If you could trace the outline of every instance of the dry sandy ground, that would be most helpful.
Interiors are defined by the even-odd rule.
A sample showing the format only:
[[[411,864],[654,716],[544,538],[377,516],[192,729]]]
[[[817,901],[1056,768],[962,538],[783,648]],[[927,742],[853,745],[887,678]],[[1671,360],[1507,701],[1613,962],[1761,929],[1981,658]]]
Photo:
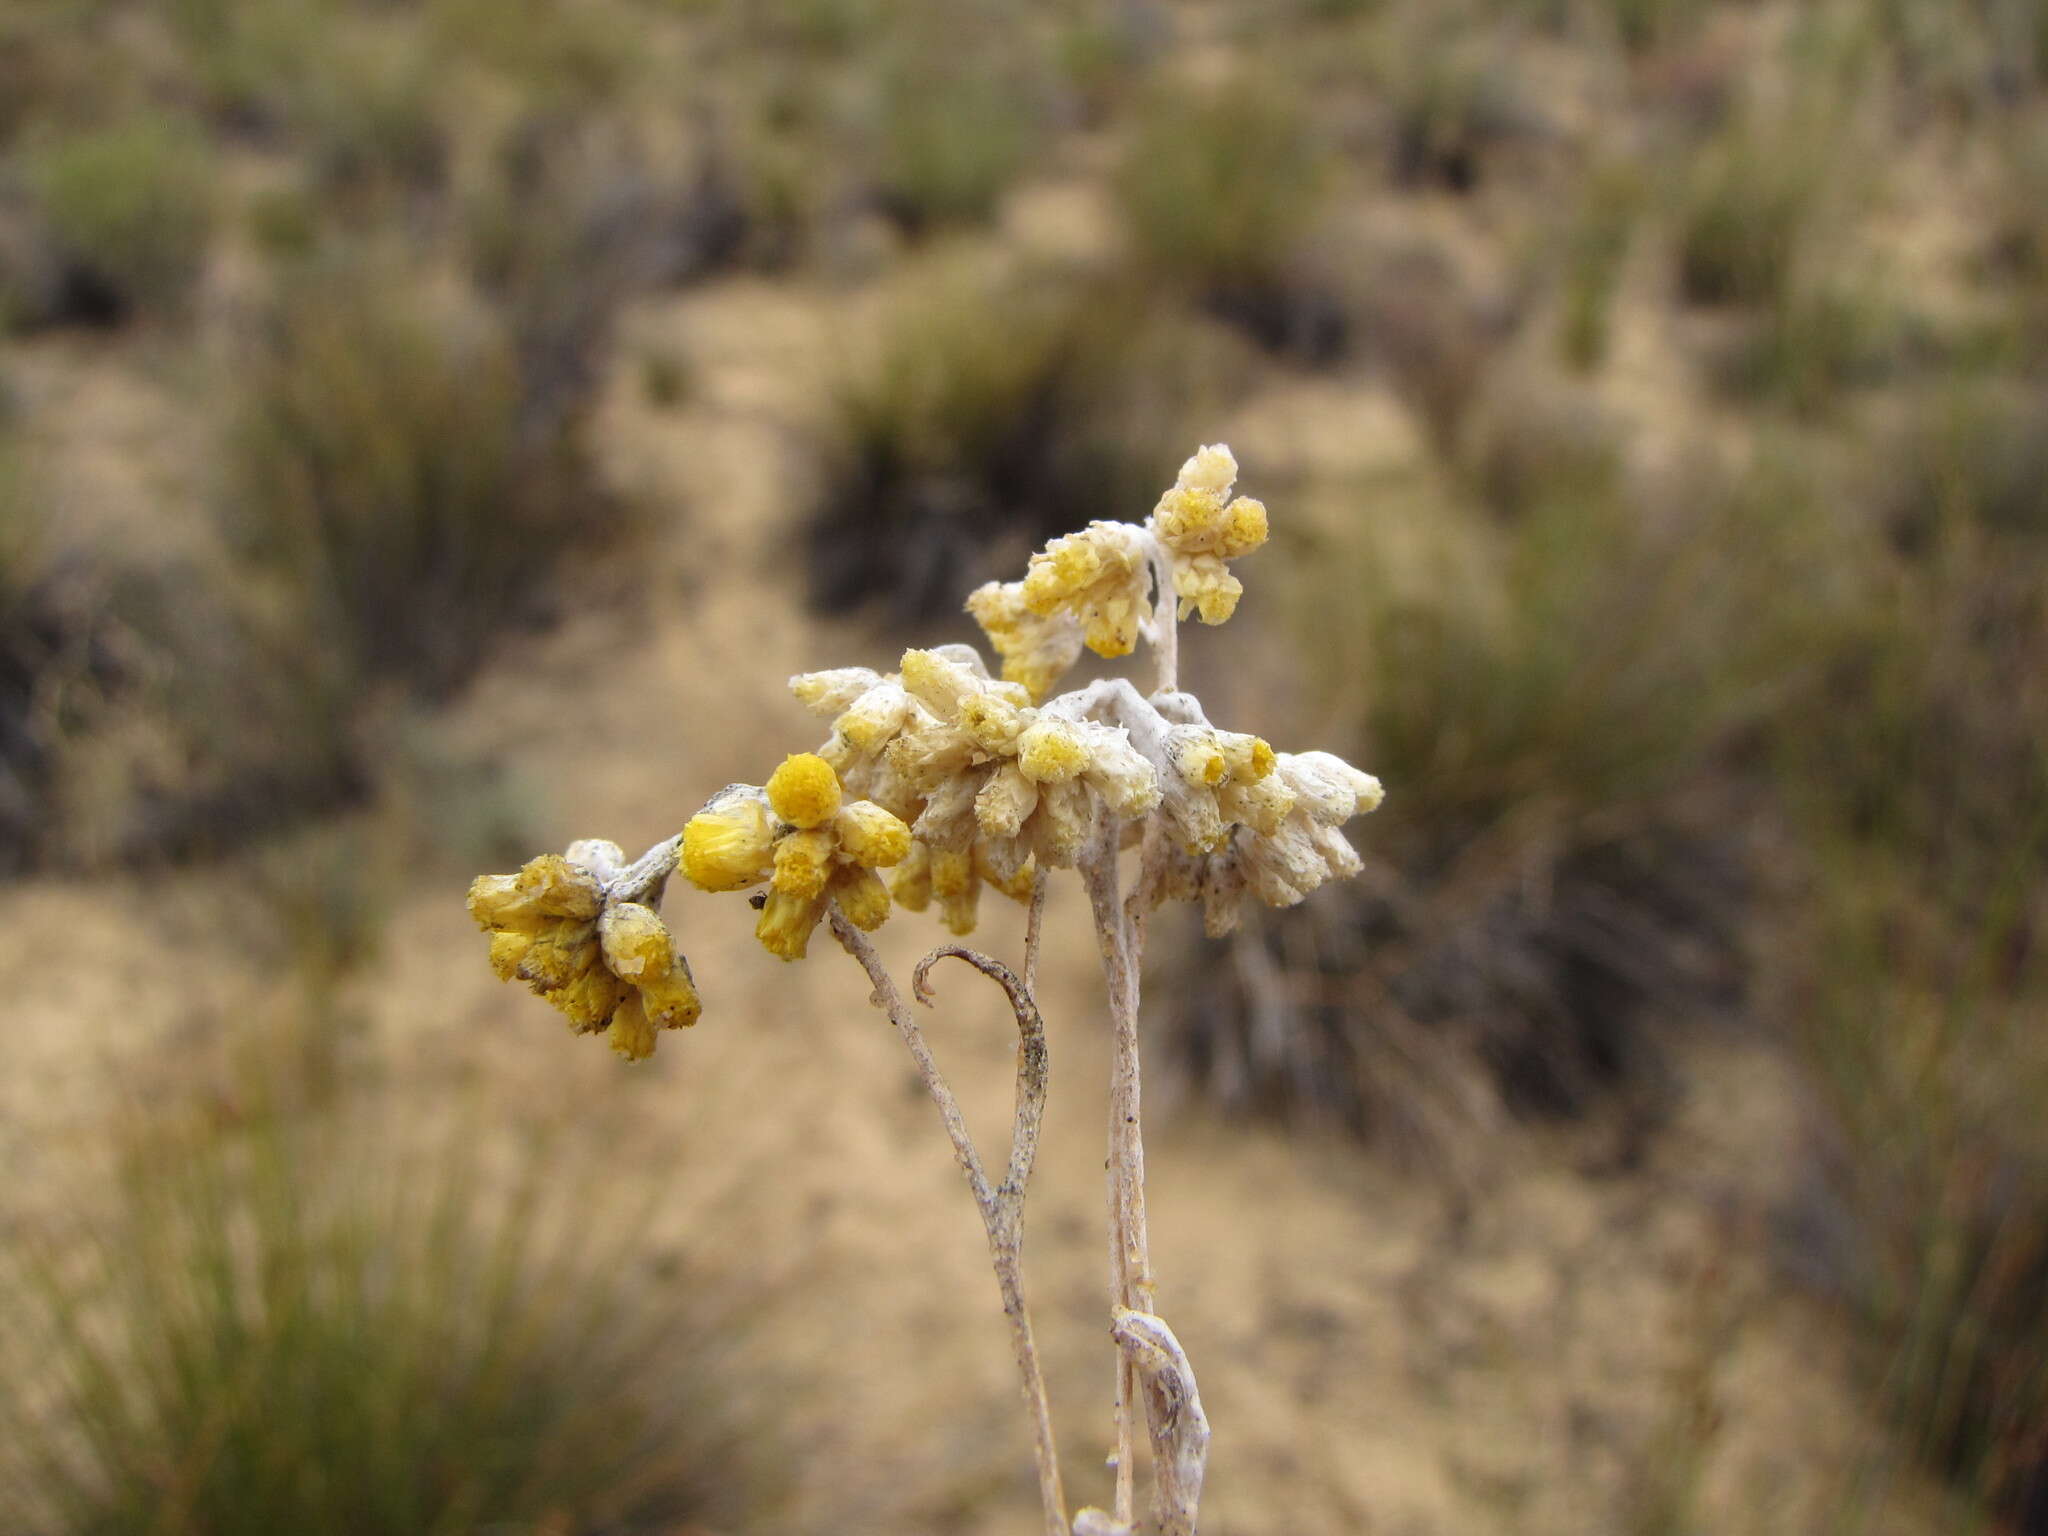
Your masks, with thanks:
[[[1345,1147],[1216,1124],[1198,1103],[1164,1104],[1151,1122],[1151,1202],[1161,1302],[1195,1361],[1215,1435],[1203,1529],[1213,1535],[1820,1531],[1854,1499],[1861,1529],[1907,1533],[1948,1528],[1933,1493],[1871,1475],[1886,1460],[1831,1317],[1767,1278],[1767,1215],[1786,1193],[1798,1108],[1788,1069],[1761,1045],[1722,1041],[1689,1054],[1682,1107],[1640,1167],[1589,1172],[1591,1132],[1509,1134],[1462,1186]],[[703,1024],[636,1069],[565,1035],[539,1002],[493,981],[455,882],[400,895],[365,1006],[377,1055],[428,1093],[482,1087],[510,1124],[569,1122],[659,1148],[676,1196],[650,1245],[674,1245],[737,1305],[792,1433],[792,1498],[760,1527],[808,1532],[1018,1532],[1036,1528],[1027,1441],[979,1226],[932,1112],[852,962],[823,940],[799,967],[764,955],[740,899],[674,890],[667,905],[708,1000]],[[640,503],[672,511],[646,555],[648,600],[576,614],[550,635],[516,642],[445,722],[452,746],[501,761],[539,788],[535,817],[548,839],[609,835],[635,850],[670,832],[715,787],[764,772],[820,735],[781,688],[799,668],[890,659],[881,641],[800,618],[787,542],[792,493],[790,446],[833,345],[822,300],[735,280],[630,316],[625,349],[670,348],[690,359],[693,395],[681,410],[655,411],[625,367],[598,423],[609,474]],[[115,1083],[135,1093],[231,1017],[277,1000],[201,875],[173,888],[33,882],[0,892],[11,1062],[0,1139],[14,1189],[59,1199]],[[1104,1053],[1099,984],[1078,890],[1057,891],[1044,982],[1055,1078],[1025,1257],[1074,1500],[1106,1501],[1110,1374],[1100,1222]],[[1253,487],[1322,440],[1363,463],[1413,449],[1384,395],[1290,384],[1209,435],[1233,439]],[[991,989],[965,971],[943,973],[931,1036],[993,1158],[1007,1122],[1012,1031]],[[881,935],[899,976],[938,934],[929,920],[900,914]],[[980,939],[999,957],[1018,954],[1019,915],[998,901]],[[1240,724],[1285,736],[1287,724],[1239,696]]]

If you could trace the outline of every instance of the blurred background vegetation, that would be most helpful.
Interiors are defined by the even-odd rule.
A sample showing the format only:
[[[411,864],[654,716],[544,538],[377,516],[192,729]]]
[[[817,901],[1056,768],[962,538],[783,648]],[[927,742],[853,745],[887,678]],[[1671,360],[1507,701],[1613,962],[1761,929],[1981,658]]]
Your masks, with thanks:
[[[112,1115],[101,1193],[64,1212],[8,1211],[2,1526],[34,1533],[766,1529],[778,1490],[731,1446],[773,1444],[691,1288],[647,1280],[618,1213],[553,1210],[527,1162],[429,1150],[426,1184],[396,1178],[390,1083],[358,1063],[349,987],[373,971],[394,869],[462,878],[557,824],[503,756],[473,752],[447,712],[573,638],[576,614],[687,603],[716,573],[684,555],[726,492],[683,474],[657,492],[617,443],[767,408],[661,315],[689,294],[786,295],[825,315],[830,344],[776,373],[779,583],[878,656],[1051,533],[1143,510],[1193,444],[1230,435],[1276,523],[1229,708],[1354,756],[1389,785],[1361,881],[1215,948],[1169,930],[1154,1028],[1186,1096],[1454,1184],[1530,1123],[1611,1126],[1617,1166],[1635,1166],[1687,1092],[1687,1052],[1702,1035],[1760,1041],[1799,1084],[1798,1181],[1755,1238],[1772,1275],[1848,1329],[1854,1390],[1885,1408],[1895,1456],[1949,1487],[1969,1528],[2048,1532],[2048,10],[2028,0],[970,0],[163,0],[13,0],[0,10],[0,866],[17,896],[80,880],[138,908],[216,877],[261,909],[229,924],[291,994],[224,1032],[263,1041],[260,1092],[205,1072]],[[1702,1530],[1675,1474],[1617,1530]]]

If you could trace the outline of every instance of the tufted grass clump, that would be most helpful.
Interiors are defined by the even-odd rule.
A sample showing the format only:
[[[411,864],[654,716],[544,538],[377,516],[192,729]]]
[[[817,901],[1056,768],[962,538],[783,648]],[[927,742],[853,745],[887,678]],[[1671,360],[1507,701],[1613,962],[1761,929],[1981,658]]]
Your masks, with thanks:
[[[541,396],[515,337],[491,310],[408,284],[402,275],[366,271],[315,274],[291,288],[247,366],[225,465],[224,512],[231,539],[298,625],[308,652],[345,690],[386,678],[435,694],[460,682],[498,628],[536,616],[545,580],[566,559],[604,538],[617,515],[593,487],[575,437],[575,401]]]
[[[1270,348],[1326,360],[1342,350],[1347,332],[1344,310],[1329,279],[1315,270],[1309,246],[1328,205],[1335,165],[1317,124],[1292,96],[1263,78],[1244,76],[1208,89],[1160,85],[1138,104],[1117,187],[1119,206],[1128,218],[1136,265],[1153,278],[1172,283]]]
[[[1537,122],[1500,36],[1457,8],[1424,8],[1399,16],[1375,71],[1389,99],[1389,169],[1397,184],[1412,189],[1430,188],[1461,195],[1475,192],[1490,175],[1495,154],[1515,140],[1528,137]]]
[[[54,276],[25,283],[0,273],[0,285],[18,290],[12,306],[19,321],[82,319],[114,324],[137,312],[175,318],[186,310],[203,269],[212,231],[213,168],[210,147],[187,120],[168,114],[140,113],[110,125],[63,136],[35,150],[26,167]]]
[[[87,1197],[72,1220],[19,1233],[0,1266],[0,1344],[8,1360],[0,1402],[0,1497],[32,1529],[194,1536],[297,1532],[313,1536],[412,1536],[420,1531],[665,1529],[735,1516],[749,1494],[737,1368],[724,1334],[690,1286],[644,1251],[639,1210],[615,1166],[563,1183],[574,1149],[535,1147],[502,1161],[457,1129],[403,1130],[360,1114],[258,1106],[248,1118],[143,1127],[126,1133],[117,1182]]]
[[[1025,54],[987,42],[961,49],[959,37],[946,27],[925,35],[907,29],[897,48],[880,61],[874,84],[871,178],[883,207],[913,234],[941,227],[985,223],[994,215],[1000,198],[1039,150],[1045,132],[1044,109]]]
[[[1778,306],[1790,295],[1798,259],[1809,238],[1828,167],[1827,159],[1799,123],[1747,116],[1701,150],[1684,183],[1676,233],[1678,287],[1685,301],[1700,306]]]
[[[1853,840],[1828,839],[1812,924],[1812,957],[1788,1003],[1825,1116],[1816,1138],[1815,1175],[1798,1210],[1801,1276],[1842,1300],[1862,1324],[1861,1357],[1872,1392],[1910,1447],[1992,1514],[2021,1519],[2048,1495],[2048,1334],[2038,1301],[2048,1277],[2048,1150],[2036,1113],[2048,1076],[2037,1025],[2048,996],[2038,941],[2045,915],[2031,874],[2048,848],[2048,802],[2037,800],[1993,867],[1991,885],[1960,892],[1930,881],[1926,865]]]

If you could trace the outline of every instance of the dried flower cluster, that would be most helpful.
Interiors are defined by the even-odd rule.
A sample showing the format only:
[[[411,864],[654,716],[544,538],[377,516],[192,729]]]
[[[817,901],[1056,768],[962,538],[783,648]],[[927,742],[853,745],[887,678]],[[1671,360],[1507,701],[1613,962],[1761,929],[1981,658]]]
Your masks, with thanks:
[[[617,844],[595,839],[572,844],[566,855],[541,855],[513,875],[479,877],[469,889],[468,910],[491,936],[490,960],[501,979],[522,979],[563,1013],[576,1033],[604,1032],[613,1048],[631,1061],[653,1054],[657,1029],[694,1025],[702,1009],[689,968],[654,906],[667,871],[659,854],[628,868]]]
[[[502,977],[526,981],[583,1032],[603,1031],[623,1056],[650,1056],[658,1028],[693,1024],[700,1008],[689,971],[655,908],[673,870],[708,892],[751,892],[761,945],[784,961],[802,959],[821,920],[870,972],[878,997],[910,1044],[982,1205],[1038,1428],[1049,1532],[1131,1530],[1130,1415],[1142,1391],[1163,1468],[1153,1507],[1157,1529],[1191,1531],[1208,1433],[1185,1356],[1151,1305],[1137,1124],[1136,965],[1146,911],[1169,899],[1200,903],[1211,936],[1231,931],[1245,897],[1279,908],[1362,866],[1341,828],[1381,802],[1379,781],[1327,752],[1278,753],[1261,737],[1212,726],[1197,699],[1177,689],[1177,621],[1226,622],[1244,591],[1230,565],[1267,541],[1265,505],[1232,492],[1238,465],[1220,444],[1195,453],[1143,524],[1098,521],[1034,554],[1021,580],[983,585],[967,601],[1001,665],[999,679],[969,645],[907,650],[892,674],[859,667],[806,673],[790,680],[798,701],[831,724],[818,750],[788,756],[763,783],[722,789],[674,836],[628,867],[615,844],[587,841],[471,886],[470,911],[491,935],[491,961]],[[1012,1182],[990,1187],[912,1020],[863,937],[898,905],[919,913],[935,903],[952,934],[973,931],[983,884],[1020,901],[1042,896],[1047,873],[1079,868],[1096,911],[1117,1034],[1112,1100],[1113,1315],[1120,1349],[1117,1512],[1082,1510],[1068,1526],[1016,1265],[1021,1202],[1043,1085],[1042,1040],[1029,987],[997,962],[957,950],[1010,989],[1028,1047],[1038,1052],[1036,1087],[1021,1079]],[[1149,695],[1121,677],[1054,693],[1085,648],[1107,659],[1131,654],[1142,639],[1152,646],[1159,674]],[[1118,898],[1118,852],[1139,850],[1128,908]]]

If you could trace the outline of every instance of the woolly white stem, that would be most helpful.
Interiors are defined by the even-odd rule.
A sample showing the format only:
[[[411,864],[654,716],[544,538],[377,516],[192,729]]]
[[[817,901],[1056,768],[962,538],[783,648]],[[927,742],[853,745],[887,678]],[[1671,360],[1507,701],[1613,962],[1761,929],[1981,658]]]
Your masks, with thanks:
[[[1157,674],[1156,691],[1169,692],[1177,690],[1178,643],[1177,639],[1178,597],[1173,586],[1171,556],[1148,526],[1146,533],[1150,566],[1154,584],[1154,609],[1149,627]]]
[[[1108,1195],[1113,1317],[1120,1308],[1152,1313],[1154,1301],[1144,1197],[1144,1157],[1140,1119],[1141,1085],[1137,1030],[1137,969],[1124,909],[1118,893],[1118,823],[1106,815],[1080,866],[1090,896],[1111,1012],[1113,1049],[1109,1101]],[[1115,1518],[1126,1523],[1134,1517],[1133,1478],[1135,1383],[1131,1359],[1119,1352],[1116,1397],[1117,1464]]]

